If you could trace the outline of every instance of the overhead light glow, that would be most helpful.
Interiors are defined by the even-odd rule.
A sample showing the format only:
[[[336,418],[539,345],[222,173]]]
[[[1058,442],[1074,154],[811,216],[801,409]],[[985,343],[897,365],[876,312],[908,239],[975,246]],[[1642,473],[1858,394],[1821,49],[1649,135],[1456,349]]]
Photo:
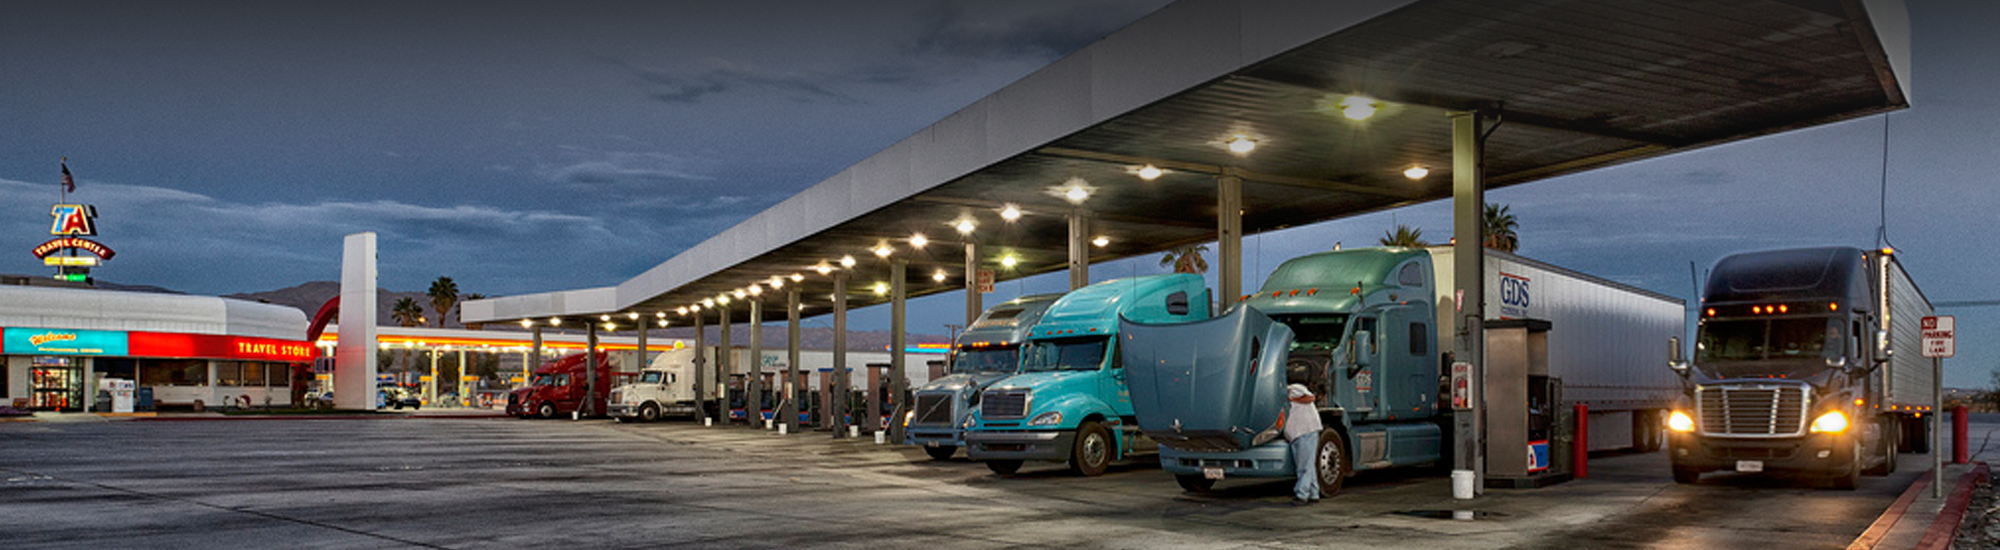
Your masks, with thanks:
[[[561,323],[561,317],[552,317],[550,320],[550,326],[559,326]]]
[[[1022,212],[1016,205],[1008,204],[1001,210],[1000,214],[1003,219],[1010,222],[1016,221],[1022,216]]]
[[[815,271],[822,275],[827,275],[830,273],[832,268],[826,263],[823,262],[814,267]]]
[[[1155,166],[1149,164],[1142,167],[1137,171],[1137,175],[1143,180],[1148,181],[1153,181],[1165,174],[1163,170]]]
[[[773,276],[768,280],[768,285],[775,290],[783,287],[785,280],[783,276]]]
[[[888,293],[889,289],[889,285],[884,282],[876,282],[873,286],[873,291],[878,295],[884,295]]]
[[[748,294],[755,296],[761,294],[763,290],[761,285],[753,283],[747,289]]]
[[[1403,175],[1407,178],[1413,180],[1420,180],[1426,177],[1430,173],[1428,169],[1420,165],[1414,165],[1403,171]]]
[[[1009,254],[1001,257],[1001,264],[1005,267],[1010,269],[1014,267],[1018,264],[1018,260],[1016,256]]]
[[[885,258],[893,254],[893,248],[883,242],[873,249],[873,253],[879,257]]]
[[[734,296],[737,299],[743,299],[747,294],[745,290],[740,288],[731,291],[730,294]]]
[[[841,266],[844,268],[853,268],[856,264],[856,260],[850,255],[844,255],[839,261]]]
[[[520,324],[525,328],[529,328],[533,326],[533,321],[530,319],[523,319]]]
[[[664,319],[660,319],[657,321],[657,325],[662,328],[668,327],[669,325],[668,321]]]
[[[694,305],[690,307],[692,312],[699,313],[704,306],[702,305]],[[708,300],[704,300],[705,303],[709,303],[708,307],[712,307],[712,303]]]
[[[715,304],[715,300],[712,298],[704,298],[701,303],[701,307],[713,308]]]
[[[922,233],[915,233],[908,240],[909,244],[914,248],[920,249],[924,247],[928,244],[928,239]]]
[[[1340,104],[1342,114],[1347,118],[1358,121],[1372,117],[1377,111],[1377,102],[1371,98],[1360,96],[1348,96]]]
[[[793,282],[801,282],[804,278],[802,274],[794,273],[790,277]]]
[[[1254,150],[1257,145],[1256,141],[1246,136],[1240,135],[1235,135],[1229,139],[1226,143],[1228,150],[1237,154],[1246,154]]]
[[[1088,190],[1080,186],[1075,186],[1068,189],[1064,194],[1064,198],[1073,203],[1081,203],[1087,200],[1090,194]]]
[[[637,320],[641,315],[637,312],[629,312],[628,315],[628,319]]]
[[[677,308],[676,313],[684,316],[688,314],[688,307],[684,306]]]
[[[947,278],[947,274],[944,270],[940,269],[935,272],[932,277],[933,280],[940,283],[945,282]]]
[[[617,325],[613,323],[607,322],[603,326],[606,331],[615,331]]]
[[[1107,236],[1097,236],[1090,242],[1096,247],[1101,248],[1107,246],[1110,240]]]
[[[956,230],[961,234],[969,234],[973,232],[976,227],[974,222],[970,219],[961,219],[955,226]]]
[[[729,304],[731,300],[729,293],[725,293],[717,296],[716,299],[716,303],[723,305]]]

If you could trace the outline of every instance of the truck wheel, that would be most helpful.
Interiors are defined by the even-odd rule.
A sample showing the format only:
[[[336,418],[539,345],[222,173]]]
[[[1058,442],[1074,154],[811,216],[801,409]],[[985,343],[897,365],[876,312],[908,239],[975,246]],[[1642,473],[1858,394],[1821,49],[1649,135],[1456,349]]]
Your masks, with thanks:
[[[986,466],[996,474],[1003,476],[1012,476],[1020,469],[1023,464],[1024,460],[990,460],[985,462]]]
[[[1678,484],[1693,484],[1697,483],[1701,475],[1700,471],[1694,468],[1676,465],[1672,467],[1672,478]]]
[[[658,405],[651,403],[647,403],[640,408],[639,415],[640,420],[647,422],[653,422],[659,419],[661,415],[661,411]]]
[[[1070,461],[1071,470],[1075,473],[1087,477],[1102,475],[1108,467],[1113,451],[1109,432],[1098,423],[1086,421],[1079,426]]]
[[[1834,474],[1830,480],[1833,489],[1847,491],[1855,490],[1858,486],[1862,470],[1861,462],[1863,458],[1861,444],[1857,438],[1852,443],[1852,452],[1851,459],[1844,472]]]
[[[1321,434],[1315,454],[1315,467],[1322,497],[1331,497],[1339,492],[1351,468],[1350,460],[1346,451],[1344,440],[1336,430],[1323,430]]]
[[[1216,481],[1199,474],[1177,474],[1175,478],[1180,487],[1186,492],[1191,493],[1204,493],[1210,491]]]
[[[934,461],[942,461],[949,460],[955,453],[958,447],[952,446],[939,446],[935,447],[925,447],[924,449],[927,455]]]
[[[1888,475],[1894,472],[1897,460],[1897,438],[1889,436],[1890,431],[1884,430],[1884,435],[1881,439],[1882,463],[1863,472],[1866,475],[1879,477]]]
[[[544,402],[538,407],[537,412],[538,416],[543,419],[551,419],[555,418],[557,412],[552,403]]]

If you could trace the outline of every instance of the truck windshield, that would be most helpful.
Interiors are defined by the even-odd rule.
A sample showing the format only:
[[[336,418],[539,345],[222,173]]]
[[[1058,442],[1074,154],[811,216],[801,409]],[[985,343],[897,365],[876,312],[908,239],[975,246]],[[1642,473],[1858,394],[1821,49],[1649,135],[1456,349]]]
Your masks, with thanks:
[[[641,383],[654,384],[660,383],[663,375],[663,372],[654,371],[650,371],[642,374],[640,381]]]
[[[1338,346],[1344,334],[1347,319],[1345,315],[1282,316],[1278,320],[1294,330],[1294,339],[1289,351],[1330,351]]]
[[[1030,342],[1023,348],[1022,371],[1027,372],[1041,372],[1067,370],[1098,370],[1103,363],[1108,342],[1107,337],[1084,337]]]
[[[1019,368],[1019,348],[1015,346],[969,348],[961,350],[954,356],[951,373],[966,374],[982,372],[992,372],[1011,373]]]
[[[553,374],[538,374],[534,376],[531,386],[543,386],[554,385],[555,382]]]
[[[1813,317],[1807,318],[1752,319],[1709,321],[1702,324],[1697,342],[1697,361],[1752,361],[1784,359],[1831,357],[1841,355],[1844,344],[1841,319]]]

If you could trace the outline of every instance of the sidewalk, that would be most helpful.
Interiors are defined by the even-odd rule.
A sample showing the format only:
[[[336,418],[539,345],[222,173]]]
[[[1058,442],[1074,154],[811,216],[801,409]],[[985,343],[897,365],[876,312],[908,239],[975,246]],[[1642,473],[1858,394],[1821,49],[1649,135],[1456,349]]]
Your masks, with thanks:
[[[1848,550],[1893,549],[1943,549],[1948,548],[1965,513],[1974,488],[1990,475],[1985,462],[1971,462],[1966,464],[1945,464],[1943,478],[1946,485],[1941,498],[1932,498],[1930,484],[1933,476],[1925,475],[1912,484],[1894,504],[1860,537],[1848,546]]]

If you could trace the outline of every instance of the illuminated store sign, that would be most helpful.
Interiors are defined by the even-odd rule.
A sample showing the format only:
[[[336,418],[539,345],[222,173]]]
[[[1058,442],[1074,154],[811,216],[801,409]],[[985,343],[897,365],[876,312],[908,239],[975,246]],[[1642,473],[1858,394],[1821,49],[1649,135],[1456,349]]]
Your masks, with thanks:
[[[46,242],[34,248],[33,253],[38,258],[45,258],[57,251],[71,248],[84,250],[104,259],[110,259],[115,255],[115,251],[99,243],[86,239],[75,237],[60,237]]]
[[[74,355],[225,359],[271,361],[311,361],[316,355],[316,349],[307,342],[265,338],[217,335],[21,328],[5,328],[4,333],[4,348],[0,348],[0,353],[26,355]]]
[[[96,236],[93,220],[96,216],[93,205],[83,204],[57,204],[52,207],[51,215],[54,219],[51,228],[50,234],[57,236]]]

